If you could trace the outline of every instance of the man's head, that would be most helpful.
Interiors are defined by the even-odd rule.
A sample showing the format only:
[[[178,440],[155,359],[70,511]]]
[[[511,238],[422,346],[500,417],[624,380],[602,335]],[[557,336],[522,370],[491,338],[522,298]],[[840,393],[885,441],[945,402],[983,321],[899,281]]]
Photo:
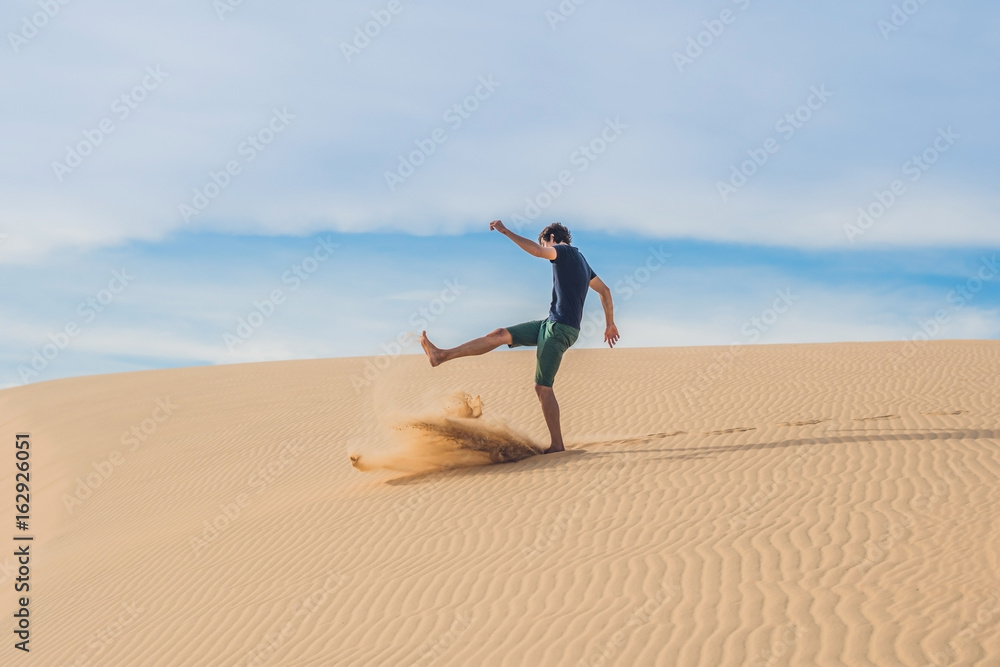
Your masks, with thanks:
[[[572,240],[571,232],[562,224],[557,222],[549,225],[539,234],[539,243],[544,247],[548,247],[555,244],[561,243],[570,244]]]

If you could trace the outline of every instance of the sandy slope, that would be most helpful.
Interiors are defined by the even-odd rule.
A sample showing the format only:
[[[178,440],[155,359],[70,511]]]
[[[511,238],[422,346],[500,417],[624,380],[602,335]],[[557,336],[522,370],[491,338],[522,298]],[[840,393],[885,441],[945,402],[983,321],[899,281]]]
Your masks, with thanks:
[[[908,359],[894,343],[700,348],[570,351],[557,384],[570,452],[503,464],[408,476],[352,469],[347,454],[386,455],[395,440],[388,424],[440,408],[440,399],[457,390],[482,395],[485,416],[542,443],[545,430],[532,389],[532,352],[501,352],[432,369],[419,356],[396,359],[370,385],[355,392],[349,378],[364,373],[366,359],[342,359],[197,368],[91,377],[37,384],[0,392],[0,438],[10,444],[19,429],[33,435],[32,655],[33,665],[578,665],[1000,665],[1000,341],[925,343]],[[29,664],[12,647],[12,548],[0,556],[4,628],[0,664]],[[13,445],[3,445],[1,521],[13,526]],[[133,426],[143,439],[122,439]]]

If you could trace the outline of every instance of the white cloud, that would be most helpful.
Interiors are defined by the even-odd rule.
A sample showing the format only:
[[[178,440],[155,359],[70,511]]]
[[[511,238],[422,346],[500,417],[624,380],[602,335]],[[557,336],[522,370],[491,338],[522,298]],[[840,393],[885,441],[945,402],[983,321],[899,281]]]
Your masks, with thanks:
[[[305,234],[320,230],[359,231],[389,229],[421,234],[464,231],[496,216],[509,216],[558,173],[578,146],[596,137],[605,118],[620,116],[630,129],[540,216],[575,220],[578,226],[715,240],[807,247],[844,247],[843,225],[898,173],[903,160],[929,142],[938,126],[954,124],[963,139],[862,240],[867,244],[964,246],[998,244],[993,92],[956,71],[975,73],[994,59],[995,45],[975,58],[961,49],[945,52],[927,44],[949,44],[955,31],[971,42],[979,22],[941,6],[923,8],[920,19],[941,33],[931,43],[909,28],[886,45],[873,27],[878,8],[805,8],[794,3],[755,4],[682,75],[670,55],[713,14],[703,7],[674,8],[650,2],[631,7],[588,5],[552,32],[539,5],[525,1],[495,6],[405,4],[405,10],[350,64],[339,49],[379,6],[306,4],[274,7],[244,4],[220,22],[206,2],[157,2],[128,6],[94,0],[84,9],[70,4],[4,70],[4,89],[17,101],[0,112],[9,141],[0,160],[0,231],[9,237],[0,247],[0,263],[39,262],[59,247],[94,248],[136,239],[156,240],[178,230],[211,229],[234,233]],[[774,120],[800,103],[812,85],[827,83],[836,96],[725,205],[714,184],[773,131]],[[287,106],[297,118],[192,224],[184,224],[176,208],[231,158],[247,135],[263,127],[273,107]],[[389,192],[382,173],[442,122],[443,110],[464,98],[487,73],[503,83],[395,194]],[[113,100],[140,81],[149,65],[159,65],[170,75],[61,185],[50,165],[108,113]],[[3,10],[7,25],[16,25],[32,5],[22,3]],[[956,94],[928,96],[925,91],[946,85]]]

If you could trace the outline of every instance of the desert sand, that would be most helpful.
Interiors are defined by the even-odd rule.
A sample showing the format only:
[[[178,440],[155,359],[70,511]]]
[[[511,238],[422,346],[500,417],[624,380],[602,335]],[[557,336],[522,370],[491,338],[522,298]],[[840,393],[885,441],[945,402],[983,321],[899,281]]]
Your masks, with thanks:
[[[533,389],[533,351],[504,351],[431,368],[422,356],[293,361],[140,372],[43,382],[0,392],[2,518],[6,545],[13,544],[14,433],[28,431],[32,442],[31,654],[13,650],[13,545],[0,555],[5,636],[0,664],[54,665],[1000,665],[1000,341],[936,341],[910,345],[882,343],[594,350],[570,350],[556,384],[569,451],[534,456],[548,441]],[[456,446],[455,437],[479,443],[470,449]]]

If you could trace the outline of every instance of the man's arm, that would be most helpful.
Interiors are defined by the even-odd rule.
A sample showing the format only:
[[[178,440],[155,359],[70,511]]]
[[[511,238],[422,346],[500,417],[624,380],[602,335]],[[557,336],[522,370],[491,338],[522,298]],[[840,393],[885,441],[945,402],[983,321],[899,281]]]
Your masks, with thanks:
[[[611,348],[617,343],[620,337],[617,327],[614,322],[614,311],[612,295],[610,289],[599,277],[595,276],[589,283],[591,289],[593,289],[599,294],[606,318],[606,328],[604,342],[608,343]]]
[[[533,241],[517,234],[506,228],[501,221],[496,220],[490,223],[490,229],[501,233],[509,238],[522,249],[528,253],[534,256],[550,260],[555,260],[558,252],[552,247],[544,247]]]

